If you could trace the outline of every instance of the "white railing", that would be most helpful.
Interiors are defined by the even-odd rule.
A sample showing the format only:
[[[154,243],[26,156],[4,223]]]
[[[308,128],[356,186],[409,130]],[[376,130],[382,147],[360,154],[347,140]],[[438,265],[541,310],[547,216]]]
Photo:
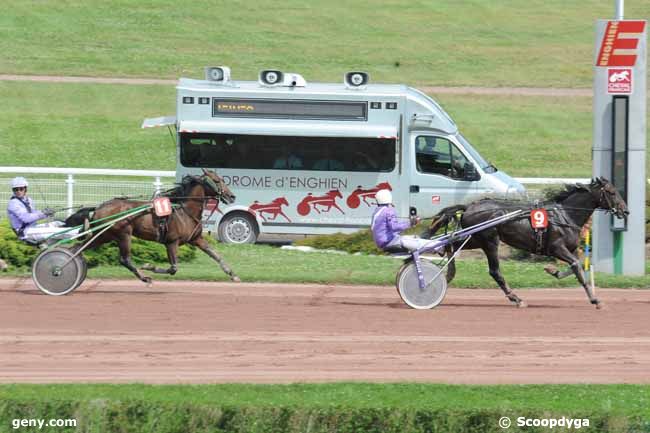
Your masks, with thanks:
[[[30,183],[30,194],[38,201],[39,207],[46,207],[60,208],[69,215],[76,206],[86,205],[93,206],[104,200],[120,196],[140,197],[144,199],[150,198],[154,193],[172,186],[176,171],[103,169],[0,166],[0,172],[11,176],[0,176],[0,209],[5,209],[11,194],[9,183],[12,178],[17,175],[26,175]],[[549,185],[559,185],[565,183],[590,183],[590,178],[514,178],[523,184],[540,186]],[[87,177],[121,177],[121,180],[98,179],[92,180]],[[34,177],[29,175],[62,175],[63,177],[42,178]],[[123,180],[123,178],[150,178],[150,181],[136,180]],[[5,216],[5,212],[0,212],[0,219]]]
[[[588,178],[518,178],[513,178],[524,185],[530,184],[531,185],[558,185],[565,184],[586,183],[590,183],[592,179]]]
[[[102,201],[119,196],[139,197],[147,200],[156,192],[172,186],[175,176],[175,171],[138,170],[68,168],[34,167],[0,166],[0,172],[11,176],[0,176],[0,206],[4,210],[11,195],[9,182],[16,175],[23,175],[27,177],[30,184],[30,193],[38,203],[39,208],[48,207],[60,209],[69,215],[73,212],[74,208],[82,205],[93,206]],[[91,179],[98,176],[123,178],[121,180],[103,179]],[[48,178],[33,177],[29,175],[56,175]],[[150,178],[150,181],[140,180],[132,178]],[[4,212],[0,212],[0,218],[5,217]],[[129,177],[131,180],[122,180]]]

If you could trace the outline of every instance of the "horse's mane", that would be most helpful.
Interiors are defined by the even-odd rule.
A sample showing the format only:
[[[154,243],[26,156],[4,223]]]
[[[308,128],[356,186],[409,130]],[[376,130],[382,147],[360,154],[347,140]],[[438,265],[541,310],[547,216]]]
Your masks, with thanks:
[[[188,197],[189,192],[195,185],[200,183],[200,181],[197,177],[189,175],[185,175],[182,179],[180,183],[176,183],[174,187],[162,192],[161,195],[167,197],[171,199],[179,199]]]
[[[589,187],[579,183],[577,184],[565,184],[564,189],[547,191],[545,201],[560,203],[580,190],[589,191]],[[490,195],[479,198],[477,202],[487,201],[500,203],[504,206],[523,206],[531,204],[530,200],[515,198],[510,199],[506,198],[489,196]],[[594,187],[594,181],[590,186]]]
[[[590,191],[585,185],[581,184],[566,184],[565,189],[551,194],[549,197],[549,199],[555,202],[561,202],[565,200],[575,193],[581,190],[584,191]]]

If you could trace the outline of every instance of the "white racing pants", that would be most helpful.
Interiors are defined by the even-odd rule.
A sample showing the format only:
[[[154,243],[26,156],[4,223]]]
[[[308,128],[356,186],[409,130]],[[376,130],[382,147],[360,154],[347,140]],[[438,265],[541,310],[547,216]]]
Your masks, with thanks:
[[[20,239],[29,243],[38,244],[46,240],[51,241],[57,241],[63,239],[69,238],[79,233],[79,229],[67,231],[68,229],[64,227],[64,223],[61,221],[54,221],[30,226],[24,229],[23,235]],[[55,234],[59,232],[65,232],[58,235]]]
[[[421,249],[429,245],[433,245],[435,242],[429,239],[420,238],[416,236],[410,235],[396,235],[384,248],[401,248],[405,249],[409,251],[413,251]],[[428,252],[434,252],[439,253],[444,249],[441,247],[435,250],[427,251]]]

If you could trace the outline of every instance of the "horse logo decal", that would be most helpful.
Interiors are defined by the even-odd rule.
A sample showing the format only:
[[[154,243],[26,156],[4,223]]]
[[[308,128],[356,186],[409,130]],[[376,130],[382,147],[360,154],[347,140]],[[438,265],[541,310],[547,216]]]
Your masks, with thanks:
[[[298,204],[297,211],[300,215],[305,216],[309,214],[312,208],[318,213],[324,212],[328,212],[333,208],[335,208],[341,212],[341,214],[345,214],[343,210],[337,205],[336,200],[338,198],[342,198],[341,192],[337,189],[329,191],[322,196],[314,196],[310,193]]]
[[[285,197],[279,197],[266,204],[259,203],[257,200],[249,206],[249,211],[253,214],[257,213],[264,222],[267,222],[267,218],[264,214],[269,214],[269,219],[273,221],[280,215],[284,217],[288,221],[286,222],[291,222],[290,218],[282,211],[282,206],[288,206],[289,204]]]
[[[615,72],[610,75],[609,80],[611,82],[629,82],[630,80],[630,70],[622,70],[619,72]]]
[[[384,182],[377,184],[374,188],[368,189],[363,189],[359,186],[351,193],[346,202],[349,208],[353,209],[357,208],[360,204],[362,200],[369,207],[376,203],[371,203],[367,200],[372,199],[374,200],[377,192],[382,189],[387,189],[392,191],[392,188],[388,182]]]

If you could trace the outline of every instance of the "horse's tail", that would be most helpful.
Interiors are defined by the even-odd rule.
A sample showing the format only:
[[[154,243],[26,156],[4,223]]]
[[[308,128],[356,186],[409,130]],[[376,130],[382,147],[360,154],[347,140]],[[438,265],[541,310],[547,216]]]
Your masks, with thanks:
[[[84,224],[86,220],[91,220],[96,207],[84,207],[79,210],[67,218],[64,222],[66,227],[74,227],[79,226]]]
[[[448,226],[453,220],[457,226],[460,222],[458,216],[468,208],[464,205],[455,205],[443,209],[434,217],[428,231],[428,237],[433,237],[443,226],[446,232],[448,227]],[[447,267],[446,277],[447,283],[451,282],[455,276],[456,271],[455,266],[455,260],[452,259],[454,252],[454,246],[452,241],[445,246],[445,252],[449,261]]]

